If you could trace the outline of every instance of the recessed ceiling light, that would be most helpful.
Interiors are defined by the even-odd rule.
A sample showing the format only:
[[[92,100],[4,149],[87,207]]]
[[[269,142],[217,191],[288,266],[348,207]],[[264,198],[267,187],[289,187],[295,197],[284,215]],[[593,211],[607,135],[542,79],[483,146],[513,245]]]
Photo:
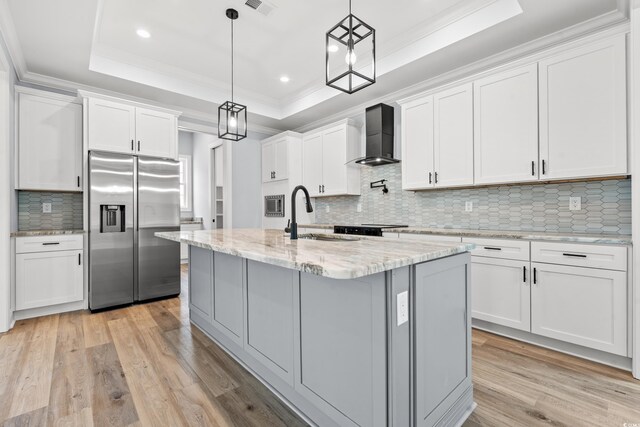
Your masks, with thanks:
[[[328,52],[333,53],[338,51],[339,49],[337,45],[329,45],[328,48]]]
[[[286,83],[290,81],[290,78],[289,77],[285,75],[286,76],[281,76],[280,79],[281,82]]]
[[[150,34],[147,30],[143,29],[138,29],[136,32],[139,37],[144,38],[150,38],[151,35]]]

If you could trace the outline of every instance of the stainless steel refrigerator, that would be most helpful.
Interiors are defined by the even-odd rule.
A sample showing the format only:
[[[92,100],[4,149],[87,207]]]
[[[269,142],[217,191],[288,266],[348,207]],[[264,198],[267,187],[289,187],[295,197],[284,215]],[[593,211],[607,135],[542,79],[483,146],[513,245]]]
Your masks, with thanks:
[[[89,306],[91,310],[101,309],[180,294],[180,248],[179,243],[157,238],[154,233],[161,231],[180,231],[180,219],[179,163],[175,161],[99,152],[92,151],[89,156],[89,225]]]

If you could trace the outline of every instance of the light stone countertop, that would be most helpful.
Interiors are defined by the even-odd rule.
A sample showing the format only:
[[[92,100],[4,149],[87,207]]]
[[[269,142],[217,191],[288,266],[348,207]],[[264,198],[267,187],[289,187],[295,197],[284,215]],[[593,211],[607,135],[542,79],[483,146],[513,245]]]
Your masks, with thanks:
[[[67,235],[78,234],[82,234],[86,233],[82,230],[30,230],[28,231],[15,231],[10,234],[11,237],[23,237],[46,236]]]
[[[613,245],[632,245],[632,237],[628,235],[604,234],[561,233],[526,231],[475,230],[469,229],[458,229],[415,227],[402,228],[384,229],[383,231],[389,233],[400,233],[426,235],[432,235],[486,238],[527,240],[536,241],[547,241],[577,243],[608,244]],[[329,230],[333,230],[333,224],[299,224],[298,228]]]
[[[338,242],[301,239],[292,241],[280,230],[246,229],[206,230],[156,233],[157,237],[191,245],[201,248],[245,258],[256,261],[336,279],[352,279],[466,252],[474,248],[472,244],[455,244],[400,240],[381,240],[377,238],[362,238],[358,235],[359,240]]]

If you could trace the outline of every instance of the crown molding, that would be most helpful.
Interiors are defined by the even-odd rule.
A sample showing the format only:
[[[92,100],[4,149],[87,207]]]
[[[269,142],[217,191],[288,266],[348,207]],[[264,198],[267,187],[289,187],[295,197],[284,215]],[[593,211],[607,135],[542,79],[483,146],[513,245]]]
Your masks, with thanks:
[[[47,98],[55,100],[67,102],[77,104],[82,104],[81,100],[78,96],[68,95],[58,93],[29,87],[21,86],[16,85],[14,88],[15,92],[21,94],[33,95]]]
[[[422,96],[436,89],[438,90],[462,83],[467,79],[479,77],[484,73],[493,72],[500,68],[508,68],[524,62],[533,60],[536,54],[540,57],[551,54],[558,50],[565,49],[570,46],[588,43],[598,38],[609,37],[629,32],[629,21],[626,13],[616,10],[515,47],[424,81],[388,94],[379,99],[366,102],[299,127],[294,130],[303,133],[347,117],[352,117],[361,115],[366,107],[380,102],[390,104],[403,103]]]
[[[27,69],[26,62],[24,58],[17,34],[11,15],[7,1],[0,0],[0,34],[3,38],[17,75],[19,79],[26,73]]]

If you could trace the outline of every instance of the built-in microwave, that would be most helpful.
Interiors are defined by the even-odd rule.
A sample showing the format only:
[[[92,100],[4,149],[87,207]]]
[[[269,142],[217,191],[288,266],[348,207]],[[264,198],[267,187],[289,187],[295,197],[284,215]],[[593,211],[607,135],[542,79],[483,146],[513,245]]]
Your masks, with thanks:
[[[265,217],[285,217],[285,195],[270,195],[265,197]]]

